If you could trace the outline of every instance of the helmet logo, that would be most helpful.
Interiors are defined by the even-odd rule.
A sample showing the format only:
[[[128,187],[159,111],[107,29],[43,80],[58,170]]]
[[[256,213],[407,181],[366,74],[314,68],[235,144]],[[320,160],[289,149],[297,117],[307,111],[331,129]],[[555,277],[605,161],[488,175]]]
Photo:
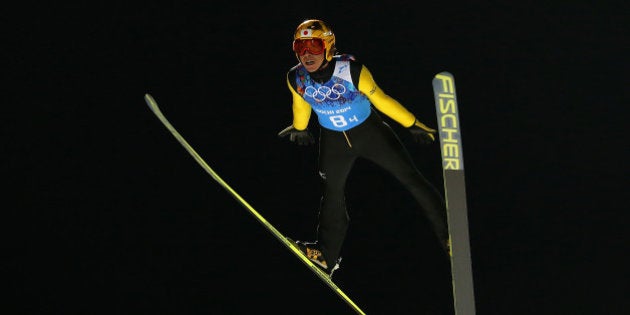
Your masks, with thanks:
[[[322,40],[324,44],[323,46],[326,60],[330,61],[336,52],[335,45],[335,36],[332,31],[323,21],[315,19],[304,20],[301,24],[300,23],[293,34],[293,38],[294,42],[293,49],[297,54],[295,43],[299,38],[301,40],[306,39],[318,39]]]

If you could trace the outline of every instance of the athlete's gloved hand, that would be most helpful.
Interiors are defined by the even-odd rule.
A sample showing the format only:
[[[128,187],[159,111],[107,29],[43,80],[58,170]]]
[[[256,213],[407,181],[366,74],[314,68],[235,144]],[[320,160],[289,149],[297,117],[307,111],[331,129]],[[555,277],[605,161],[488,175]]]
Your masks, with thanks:
[[[416,120],[412,126],[408,127],[413,139],[416,143],[423,144],[429,144],[435,141],[436,130],[428,127],[420,122]]]
[[[308,130],[309,129],[299,130],[295,129],[293,126],[289,126],[278,133],[278,136],[282,138],[289,135],[289,140],[298,144],[299,145],[310,145],[314,143],[314,139],[312,135]]]

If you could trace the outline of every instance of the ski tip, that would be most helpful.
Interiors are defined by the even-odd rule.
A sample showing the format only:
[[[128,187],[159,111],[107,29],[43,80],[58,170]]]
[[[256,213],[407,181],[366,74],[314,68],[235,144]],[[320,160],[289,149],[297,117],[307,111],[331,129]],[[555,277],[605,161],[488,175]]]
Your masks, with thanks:
[[[436,76],[443,75],[441,76],[446,76],[453,77],[453,76],[450,72],[446,71],[442,71],[437,74],[436,75]]]
[[[153,98],[149,93],[147,93],[144,95],[144,99],[146,103],[149,107],[153,109],[153,108],[157,107],[157,104]]]

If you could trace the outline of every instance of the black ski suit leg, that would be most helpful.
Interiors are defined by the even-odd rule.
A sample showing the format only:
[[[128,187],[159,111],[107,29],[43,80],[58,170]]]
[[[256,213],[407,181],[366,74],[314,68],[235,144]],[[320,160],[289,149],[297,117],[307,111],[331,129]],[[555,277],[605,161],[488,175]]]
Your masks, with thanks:
[[[320,140],[319,165],[319,173],[322,185],[322,195],[319,213],[319,224],[317,230],[317,238],[325,259],[331,268],[334,265],[340,254],[350,220],[347,211],[345,197],[345,189],[346,181],[356,159],[356,157],[346,141],[343,133],[322,129]]]
[[[398,137],[394,132],[389,125],[379,119],[370,121],[375,129],[379,129],[379,132],[371,132],[372,136],[371,139],[372,145],[362,152],[362,156],[372,161],[385,169],[401,182],[404,187],[410,192],[421,208],[431,224],[438,239],[443,244],[448,238],[448,229],[446,216],[445,203],[438,189],[427,180],[417,168],[408,152]]]

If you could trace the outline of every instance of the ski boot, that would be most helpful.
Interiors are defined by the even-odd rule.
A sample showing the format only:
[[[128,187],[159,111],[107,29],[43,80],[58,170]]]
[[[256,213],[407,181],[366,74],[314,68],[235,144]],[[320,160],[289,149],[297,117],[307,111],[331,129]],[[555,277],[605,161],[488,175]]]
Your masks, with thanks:
[[[333,267],[329,268],[328,264],[323,255],[316,242],[293,241],[292,239],[288,238],[288,240],[295,244],[306,257],[323,271],[331,278],[335,270],[339,269],[339,265],[341,261],[341,258],[339,258]]]

